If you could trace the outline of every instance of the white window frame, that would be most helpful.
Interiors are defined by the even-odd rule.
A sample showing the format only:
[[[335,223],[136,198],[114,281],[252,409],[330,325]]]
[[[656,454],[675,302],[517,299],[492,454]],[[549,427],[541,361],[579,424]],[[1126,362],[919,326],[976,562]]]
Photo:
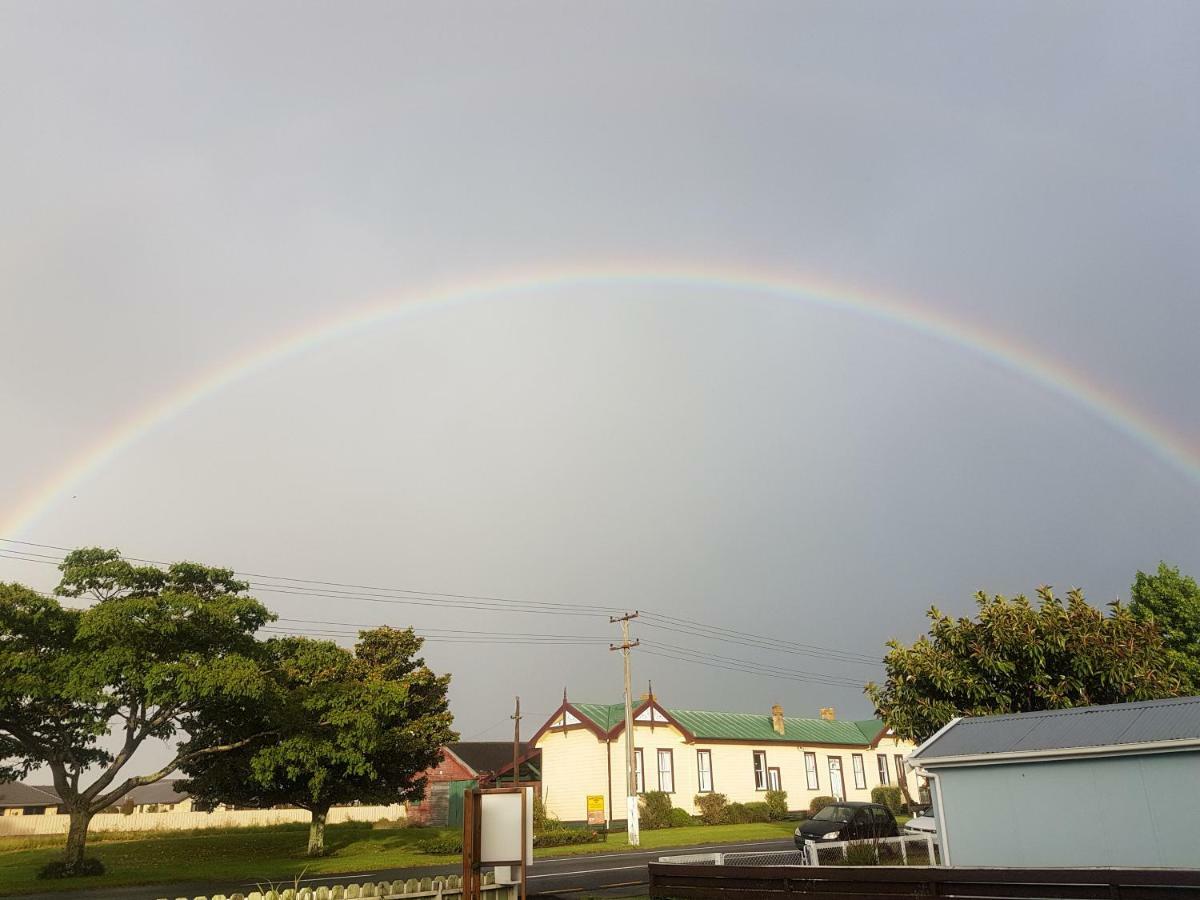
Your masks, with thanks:
[[[767,767],[767,780],[768,790],[775,791],[782,791],[781,772],[779,767]]]
[[[673,751],[669,749],[658,749],[656,753],[659,792],[674,793],[675,785],[673,763]],[[664,769],[664,760],[666,760],[666,766]]]
[[[758,792],[767,790],[767,766],[766,751],[756,750],[753,753],[754,774],[755,788]]]
[[[701,793],[707,793],[714,792],[711,751],[706,749],[698,749],[697,755],[698,791]],[[704,784],[707,777],[707,786]]]
[[[819,790],[819,774],[816,752],[804,751],[804,757],[806,776],[807,790]]]
[[[634,748],[635,772],[635,786],[637,794],[645,794],[644,764],[644,758],[642,748]]]
[[[852,754],[852,766],[854,773],[855,788],[861,790],[866,789],[867,783],[865,772],[865,764],[863,754]]]
[[[888,759],[886,754],[877,754],[877,763],[879,780],[880,786],[885,786],[890,785],[888,765]]]

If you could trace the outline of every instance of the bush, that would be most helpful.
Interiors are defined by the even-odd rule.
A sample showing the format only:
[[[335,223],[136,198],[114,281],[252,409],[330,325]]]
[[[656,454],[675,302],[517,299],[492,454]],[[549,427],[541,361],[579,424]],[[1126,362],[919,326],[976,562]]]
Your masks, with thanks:
[[[873,866],[880,865],[879,846],[869,841],[856,841],[849,843],[846,847],[845,865],[858,866]]]
[[[563,827],[559,827],[534,835],[533,843],[535,848],[564,846],[601,842],[606,840],[606,835],[598,831]]]
[[[685,810],[681,808],[672,808],[670,812],[670,827],[687,827],[695,824],[693,817]]]
[[[451,833],[434,838],[417,841],[415,845],[418,852],[433,855],[453,855],[462,853],[462,835]]]
[[[768,805],[771,820],[777,821],[785,819],[788,813],[787,794],[785,791],[776,790],[766,791],[765,799],[767,807]]]
[[[903,804],[902,794],[900,788],[896,786],[885,786],[881,785],[872,789],[871,794],[872,802],[884,805],[895,815],[900,814]]]
[[[836,803],[836,798],[829,796],[818,796],[813,798],[810,802],[808,810],[809,816],[815,816],[815,814],[825,807]]]
[[[639,821],[641,829],[653,830],[671,827],[671,815],[672,807],[670,795],[661,791],[652,791],[644,794],[641,799]]]
[[[40,869],[37,875],[38,879],[44,880],[103,875],[105,871],[105,867],[99,859],[92,857],[86,857],[79,864],[73,866],[63,861],[59,860],[48,863]]]
[[[535,834],[550,830],[557,830],[563,827],[557,817],[547,811],[543,797],[536,794],[533,801],[533,829]]]
[[[726,795],[719,793],[705,793],[695,795],[695,802],[700,811],[698,816],[704,825],[717,825],[726,823],[728,819],[728,803]]]
[[[761,822],[766,822],[770,820],[770,813],[768,805],[764,802],[739,803],[735,802],[728,805],[728,816],[726,820],[729,824],[743,824]]]

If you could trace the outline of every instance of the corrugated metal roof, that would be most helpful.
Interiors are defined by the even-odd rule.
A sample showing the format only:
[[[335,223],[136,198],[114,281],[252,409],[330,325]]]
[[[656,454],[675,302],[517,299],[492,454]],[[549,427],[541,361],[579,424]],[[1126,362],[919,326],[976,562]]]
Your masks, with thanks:
[[[962,719],[912,756],[916,760],[1000,753],[1048,751],[1127,745],[1174,740],[1200,739],[1200,697],[1161,700]]]
[[[828,720],[820,718],[785,717],[783,735],[774,731],[771,715],[664,708],[668,714],[699,739],[744,741],[757,743],[772,742],[815,743],[868,746],[884,727],[880,720]],[[624,704],[602,704],[572,703],[573,707],[606,732],[624,721]]]
[[[20,807],[55,806],[60,803],[60,799],[54,792],[18,782],[0,783],[0,807]]]

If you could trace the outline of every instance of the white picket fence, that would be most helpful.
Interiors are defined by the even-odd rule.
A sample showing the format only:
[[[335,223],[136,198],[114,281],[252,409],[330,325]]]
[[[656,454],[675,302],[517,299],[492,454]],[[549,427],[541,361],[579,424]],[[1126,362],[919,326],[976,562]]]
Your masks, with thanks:
[[[198,897],[193,900],[357,900],[361,898],[379,898],[383,900],[417,900],[424,897],[433,900],[449,900],[462,896],[461,880],[459,876],[439,877],[375,883],[356,883],[347,885],[319,886],[308,885],[267,887],[244,894],[236,893],[230,895],[216,894],[210,897]],[[481,890],[485,900],[517,900],[517,886],[495,884],[493,875],[489,873],[483,876]]]
[[[219,810],[211,812],[168,812],[123,814],[119,813],[100,813],[91,820],[90,832],[170,831],[195,829],[267,826],[291,823],[308,823],[311,818],[309,811],[298,809],[265,809],[261,810]],[[68,830],[69,815],[43,815],[0,816],[0,836],[15,836],[65,834]],[[407,816],[403,804],[392,805],[335,807],[330,810],[327,821],[331,824],[347,822],[371,822],[403,819]]]

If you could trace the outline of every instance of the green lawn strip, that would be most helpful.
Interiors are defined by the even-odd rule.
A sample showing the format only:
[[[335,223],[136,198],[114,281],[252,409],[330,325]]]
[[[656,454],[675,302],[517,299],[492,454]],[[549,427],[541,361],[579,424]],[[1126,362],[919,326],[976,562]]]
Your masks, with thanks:
[[[308,830],[303,826],[217,831],[96,835],[89,843],[89,854],[99,857],[108,868],[105,876],[54,881],[36,881],[37,870],[60,854],[62,837],[55,844],[30,847],[28,838],[0,839],[0,895],[38,891],[68,891],[96,887],[200,881],[225,882],[224,893],[230,893],[249,883],[292,876],[304,871],[309,875],[367,872],[385,869],[444,865],[449,875],[462,863],[457,855],[435,856],[417,852],[414,843],[448,833],[450,829],[372,829],[369,824],[356,823],[328,826],[327,841],[331,855],[313,860],[304,855]],[[737,841],[773,840],[787,837],[794,826],[786,822],[727,826],[698,826],[642,832],[642,850]],[[631,851],[623,833],[615,833],[604,843],[550,848],[534,851],[537,858]]]

